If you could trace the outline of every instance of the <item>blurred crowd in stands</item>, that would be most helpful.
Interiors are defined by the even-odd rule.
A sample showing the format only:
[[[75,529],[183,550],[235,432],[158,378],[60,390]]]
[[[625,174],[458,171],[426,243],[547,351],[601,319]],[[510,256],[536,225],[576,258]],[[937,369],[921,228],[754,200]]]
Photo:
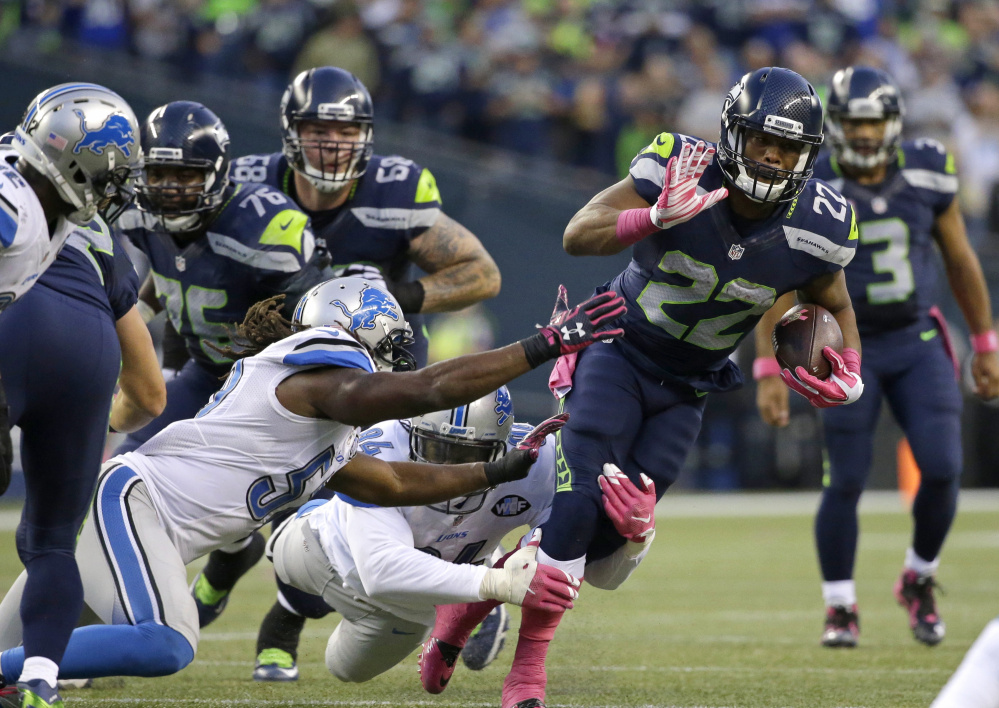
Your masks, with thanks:
[[[937,138],[955,151],[963,179],[963,203],[975,231],[984,229],[999,176],[999,1],[981,0],[0,0],[0,38],[20,26],[37,33],[37,41],[56,52],[65,40],[162,60],[191,80],[206,73],[245,77],[277,92],[301,69],[321,65],[339,65],[357,74],[374,93],[378,118],[413,123],[506,148],[622,176],[632,156],[660,131],[668,130],[717,139],[720,105],[729,87],[745,72],[771,64],[787,66],[806,76],[820,91],[835,69],[855,62],[884,67],[899,81],[907,101],[906,134]]]

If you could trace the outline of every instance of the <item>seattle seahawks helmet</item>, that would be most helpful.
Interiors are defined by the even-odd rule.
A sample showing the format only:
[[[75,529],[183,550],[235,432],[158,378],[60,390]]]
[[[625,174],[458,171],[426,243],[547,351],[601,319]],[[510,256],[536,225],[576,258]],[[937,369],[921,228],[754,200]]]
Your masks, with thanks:
[[[410,422],[410,457],[413,461],[438,464],[455,464],[494,461],[507,453],[507,439],[513,427],[514,415],[511,396],[505,385],[496,390],[468,404],[451,409],[434,412],[412,418]],[[487,490],[430,506],[435,510],[448,514],[467,514],[478,510],[483,504]]]
[[[378,371],[408,371],[416,368],[415,358],[406,348],[414,343],[413,332],[398,303],[392,295],[374,283],[360,278],[338,278],[323,282],[314,287],[301,298],[295,309],[292,320],[292,331],[300,331],[309,327],[334,326],[347,332],[365,347],[372,356]]]
[[[145,157],[145,168],[137,181],[136,189],[139,208],[158,217],[166,230],[175,233],[191,232],[200,228],[215,209],[222,205],[228,184],[229,148],[229,135],[224,125],[216,115],[202,104],[188,101],[176,101],[156,108],[148,117],[142,127],[141,142]],[[149,183],[149,169],[157,167],[191,168],[203,172],[205,178],[200,182],[188,185]]]
[[[802,77],[791,70],[774,67],[766,67],[744,75],[726,97],[721,117],[721,131],[717,157],[727,182],[756,202],[782,202],[791,200],[799,194],[813,173],[814,163],[823,139],[822,128],[822,107],[814,88]],[[751,130],[766,133],[800,144],[800,156],[794,168],[787,170],[753,160],[745,156],[747,135]]]
[[[281,120],[283,139],[283,151],[290,165],[321,192],[336,191],[364,174],[373,152],[373,105],[368,90],[355,75],[335,67],[319,67],[300,73],[286,90],[281,102]],[[300,138],[299,125],[303,120],[341,122],[357,124],[361,131],[358,141],[324,141],[316,145]],[[317,167],[310,162],[303,151],[308,147],[319,147],[320,163]],[[334,154],[333,168],[326,169],[328,153]]]
[[[832,80],[827,101],[826,128],[836,160],[854,168],[868,169],[885,163],[894,156],[901,142],[902,123],[904,107],[899,88],[887,73],[879,69],[862,66],[856,66],[837,71]],[[873,142],[866,140],[850,141],[846,139],[842,121],[847,119],[885,121],[884,135],[880,143],[863,144]]]
[[[142,152],[138,140],[138,122],[130,106],[117,94],[103,86],[87,83],[68,83],[53,87],[41,93],[32,101],[15,133],[12,146],[23,161],[51,182],[62,200],[74,208],[66,218],[77,225],[86,225],[99,214],[109,223],[113,222],[134,198],[128,183],[142,164]]]

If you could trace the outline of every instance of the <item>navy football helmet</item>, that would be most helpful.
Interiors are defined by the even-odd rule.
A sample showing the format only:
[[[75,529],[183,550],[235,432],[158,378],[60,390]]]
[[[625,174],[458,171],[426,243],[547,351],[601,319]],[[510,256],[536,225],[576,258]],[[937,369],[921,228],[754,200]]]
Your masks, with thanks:
[[[223,204],[225,191],[229,183],[229,135],[223,123],[213,112],[200,103],[185,101],[176,101],[157,108],[149,116],[142,127],[141,142],[145,157],[145,168],[136,185],[137,203],[140,209],[158,217],[166,230],[175,233],[185,233],[199,230],[215,210]],[[164,184],[150,184],[148,171],[157,167],[191,168],[203,171],[203,181],[188,185]]]
[[[856,66],[837,71],[832,80],[827,101],[826,127],[834,154],[838,162],[855,168],[868,169],[885,163],[896,153],[901,141],[902,123],[904,107],[899,88],[887,73],[879,69],[862,66]],[[880,143],[868,144],[868,140],[847,141],[843,127],[843,119],[885,121],[884,135]]]
[[[281,120],[283,139],[283,151],[291,166],[319,190],[325,192],[337,191],[364,174],[373,152],[373,105],[369,92],[358,78],[345,70],[334,67],[321,67],[308,70],[298,75],[284,93],[281,105]],[[358,141],[324,141],[319,144],[320,164],[316,167],[305,157],[304,148],[309,144],[299,136],[299,124],[302,120],[339,122],[357,124],[361,131]],[[325,158],[331,153],[335,155],[331,168]]]
[[[727,182],[757,202],[785,202],[797,197],[812,174],[822,140],[822,107],[814,88],[802,77],[791,70],[775,67],[766,67],[746,74],[730,91],[725,101],[721,117],[721,130],[717,157]],[[800,143],[800,156],[794,168],[787,170],[752,160],[745,155],[748,131],[757,131]]]

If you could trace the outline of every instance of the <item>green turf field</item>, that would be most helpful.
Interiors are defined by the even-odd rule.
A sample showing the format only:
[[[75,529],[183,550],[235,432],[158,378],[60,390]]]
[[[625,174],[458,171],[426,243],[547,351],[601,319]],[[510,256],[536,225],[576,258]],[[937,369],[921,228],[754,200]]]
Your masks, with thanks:
[[[577,607],[563,621],[549,658],[549,706],[799,707],[858,707],[875,708],[928,706],[983,626],[999,612],[999,504],[967,505],[960,513],[945,552],[940,578],[947,593],[939,604],[949,629],[945,642],[933,649],[915,643],[891,592],[908,541],[909,519],[900,511],[864,512],[857,574],[862,626],[861,646],[854,650],[827,650],[818,645],[823,613],[811,537],[811,496],[797,500],[788,514],[765,515],[768,508],[777,509],[781,500],[773,497],[729,499],[737,516],[677,516],[694,505],[678,495],[660,505],[657,540],[648,560],[620,591],[610,593],[586,587]],[[270,567],[265,561],[247,576],[236,591],[225,615],[204,632],[196,661],[177,676],[158,679],[102,679],[91,689],[66,693],[69,706],[499,706],[500,686],[513,656],[509,645],[492,666],[477,674],[460,667],[447,691],[438,697],[421,692],[414,655],[388,673],[364,685],[342,685],[326,673],[322,654],[336,618],[307,624],[300,656],[302,680],[290,685],[262,685],[251,680],[257,624],[274,598]],[[12,533],[3,532],[0,568],[5,583],[17,570]],[[718,511],[712,498],[700,497],[696,506]]]

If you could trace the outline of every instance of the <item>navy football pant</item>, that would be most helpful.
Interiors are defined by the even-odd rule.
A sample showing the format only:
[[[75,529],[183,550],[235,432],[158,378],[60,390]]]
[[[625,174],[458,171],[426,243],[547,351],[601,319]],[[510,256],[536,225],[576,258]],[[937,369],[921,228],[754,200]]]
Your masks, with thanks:
[[[622,354],[618,344],[597,344],[581,351],[573,378],[573,388],[564,401],[564,410],[571,414],[568,423],[557,435],[557,486],[550,518],[543,525],[541,548],[553,559],[567,561],[586,556],[591,561],[608,556],[624,543],[604,512],[598,478],[605,463],[613,462],[637,484],[643,472],[654,481],[658,498],[675,481],[700,429],[706,399],[686,384],[662,381],[633,366]]]
[[[115,451],[116,455],[135,450],[172,422],[193,418],[208,401],[211,395],[221,388],[223,380],[193,360],[188,360],[175,377],[166,382],[167,403],[163,413],[142,429],[128,435],[125,440]]]
[[[21,606],[25,656],[42,656],[59,664],[83,606],[83,590],[74,554],[77,533],[82,526],[101,465],[112,396],[120,368],[121,354],[113,320],[100,309],[37,284],[0,316],[0,369],[11,410],[11,422],[21,428],[21,458],[26,482],[26,499],[16,537],[17,551],[28,573]]]
[[[908,330],[869,337],[864,339],[862,376],[866,390],[855,404],[822,410],[830,469],[815,524],[815,535],[823,578],[828,581],[852,579],[858,535],[857,505],[870,471],[875,430],[883,398],[906,435],[921,473],[921,484],[912,508],[914,520],[913,550],[926,561],[934,560],[939,554],[955,514],[962,460],[960,422],[962,402],[953,366],[939,335],[923,342],[917,327]]]

